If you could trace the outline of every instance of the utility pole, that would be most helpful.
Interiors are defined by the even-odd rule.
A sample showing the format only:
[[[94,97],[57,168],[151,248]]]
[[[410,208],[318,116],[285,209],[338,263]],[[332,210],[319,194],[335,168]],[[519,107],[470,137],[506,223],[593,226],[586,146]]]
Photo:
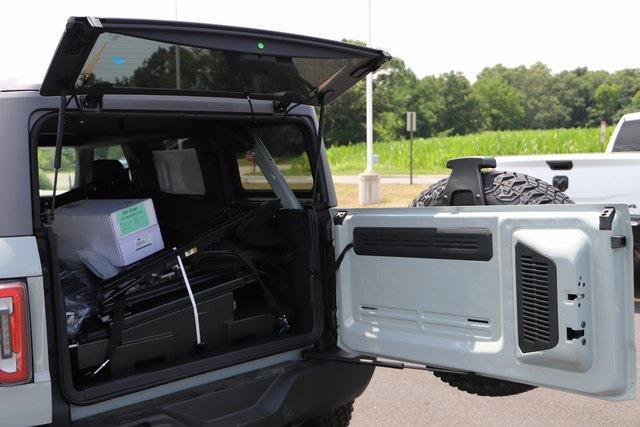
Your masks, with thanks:
[[[367,163],[366,172],[373,172],[373,108],[373,88],[372,73],[369,73],[366,77],[366,135],[367,157]],[[368,0],[368,37],[367,46],[372,48],[372,4],[372,0]]]
[[[372,75],[368,74],[366,78],[366,133],[367,163],[366,170],[360,175],[359,188],[359,199],[360,205],[366,205],[380,202],[380,177],[374,170],[373,133],[373,84]],[[368,0],[368,39],[367,46],[373,47],[372,38],[372,0]]]
[[[416,130],[416,112],[407,111],[406,116],[406,129],[409,133],[410,155],[410,185],[413,185],[413,135]]]

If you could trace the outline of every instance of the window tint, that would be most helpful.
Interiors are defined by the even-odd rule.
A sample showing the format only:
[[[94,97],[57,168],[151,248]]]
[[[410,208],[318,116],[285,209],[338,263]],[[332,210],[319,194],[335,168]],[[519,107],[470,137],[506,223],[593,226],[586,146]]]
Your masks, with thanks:
[[[55,147],[38,147],[37,155],[38,157],[38,168],[39,188],[40,196],[52,196],[54,176],[53,161],[55,151]],[[77,186],[76,163],[77,158],[76,149],[72,147],[63,147],[62,152],[62,160],[58,178],[57,194],[62,194]]]
[[[330,58],[286,57],[241,53],[177,45],[111,33],[104,33],[99,35],[84,65],[76,83],[78,88],[107,83],[116,88],[173,89],[200,91],[244,93],[271,95],[292,92],[306,98],[312,94],[325,82],[335,77],[337,73],[365,63],[370,59],[359,56]]]
[[[313,186],[313,179],[309,159],[305,147],[304,133],[297,125],[271,125],[261,127],[258,132],[262,140],[291,189],[301,191],[311,190]],[[252,150],[238,154],[237,161],[242,185],[245,190],[263,191],[272,189],[252,157]]]
[[[100,147],[94,149],[94,160],[99,160],[103,159],[112,160],[117,160],[121,162],[126,169],[128,167],[126,158],[122,149],[122,145],[112,145],[114,146]]]
[[[636,120],[634,121],[628,121],[623,124],[613,146],[613,152],[621,152],[640,151],[640,120]]]

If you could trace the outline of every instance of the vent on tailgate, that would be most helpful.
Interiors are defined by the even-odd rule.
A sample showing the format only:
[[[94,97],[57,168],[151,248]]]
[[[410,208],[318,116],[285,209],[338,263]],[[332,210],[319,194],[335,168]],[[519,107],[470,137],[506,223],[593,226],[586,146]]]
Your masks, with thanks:
[[[492,257],[492,235],[490,229],[480,228],[404,228],[382,227],[355,227],[353,234],[354,252],[358,255],[444,259],[489,261]]]
[[[549,258],[533,250],[521,243],[517,243],[515,251],[516,255],[516,273],[517,311],[519,347],[523,353],[545,350],[555,347],[558,342],[557,281],[555,263]]]

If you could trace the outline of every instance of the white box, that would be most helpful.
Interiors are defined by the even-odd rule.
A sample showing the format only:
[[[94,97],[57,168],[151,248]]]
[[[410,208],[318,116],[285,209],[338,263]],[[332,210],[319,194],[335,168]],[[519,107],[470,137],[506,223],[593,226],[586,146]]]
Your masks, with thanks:
[[[96,252],[117,267],[123,267],[131,264],[164,248],[163,242],[152,199],[96,199],[94,200],[81,200],[56,209],[53,229],[58,237],[58,257],[64,260],[80,261],[78,253],[90,251]]]

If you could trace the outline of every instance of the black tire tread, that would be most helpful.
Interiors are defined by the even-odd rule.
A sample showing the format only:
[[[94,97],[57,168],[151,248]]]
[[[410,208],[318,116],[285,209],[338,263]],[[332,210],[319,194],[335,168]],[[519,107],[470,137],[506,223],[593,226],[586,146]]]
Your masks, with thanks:
[[[549,184],[536,178],[521,173],[500,171],[482,172],[484,192],[489,205],[520,205],[543,204],[572,204],[573,202],[566,194]],[[437,205],[441,203],[444,190],[448,181],[448,177],[437,182],[419,194],[413,201],[410,206],[415,207],[423,207]]]
[[[493,397],[500,397],[509,396],[526,392],[537,388],[530,385],[476,375],[470,374],[463,374],[435,371],[434,375],[439,378],[444,382],[457,389],[464,392],[480,396]]]
[[[347,427],[349,424],[352,417],[354,400],[344,405],[320,416],[312,420],[308,423],[304,425],[311,427]]]

